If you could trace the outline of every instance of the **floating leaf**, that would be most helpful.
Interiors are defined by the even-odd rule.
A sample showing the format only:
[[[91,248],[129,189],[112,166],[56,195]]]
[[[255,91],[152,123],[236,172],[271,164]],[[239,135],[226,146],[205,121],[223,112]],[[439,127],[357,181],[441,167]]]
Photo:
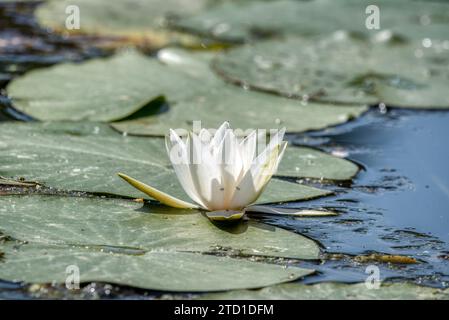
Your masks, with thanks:
[[[225,2],[194,15],[173,21],[173,25],[177,28],[227,41],[243,41],[287,35],[319,35],[326,34],[339,30],[345,30],[360,33],[371,34],[376,32],[375,28],[367,28],[367,24],[375,11],[371,10],[367,12],[368,6],[373,5],[378,6],[380,13],[380,23],[379,27],[383,30],[393,29],[401,35],[412,39],[433,38],[434,33],[440,39],[447,39],[447,30],[449,26],[449,4],[442,2],[399,0],[379,0],[375,2],[368,0],[341,0],[287,1],[263,1]],[[441,28],[435,32],[433,26]]]
[[[214,64],[216,71],[229,81],[249,86],[255,89],[302,99],[306,97],[309,99],[324,102],[347,103],[384,103],[390,106],[400,107],[449,108],[449,97],[444,94],[444,88],[449,86],[449,50],[441,50],[437,48],[423,48],[421,43],[410,43],[371,42],[353,37],[342,31],[329,37],[308,39],[302,38],[291,38],[281,41],[271,41],[241,47],[230,51],[216,60]]]
[[[78,266],[80,270],[80,281],[84,282],[99,281],[157,290],[168,291],[218,291],[239,288],[255,288],[278,283],[291,281],[308,274],[312,271],[295,267],[287,268],[282,266],[221,257],[210,256],[191,253],[149,252],[139,256],[94,252],[81,248],[55,247],[39,245],[23,245],[16,251],[10,246],[6,247],[4,259],[0,273],[0,278],[11,281],[23,281],[31,283],[65,283],[67,276],[66,269],[70,266]]]
[[[311,104],[305,105],[297,101],[245,90],[226,83],[210,70],[209,63],[213,56],[211,53],[191,53],[182,50],[168,49],[159,53],[160,60],[143,56],[133,51],[105,59],[97,59],[78,64],[62,64],[46,69],[33,71],[11,82],[7,88],[8,94],[12,97],[14,106],[21,111],[41,120],[82,120],[113,121],[125,118],[127,120],[112,124],[117,130],[131,134],[164,136],[170,128],[192,130],[193,121],[201,121],[201,127],[216,128],[226,119],[231,122],[234,128],[247,129],[273,129],[286,127],[288,132],[299,132],[307,130],[318,129],[345,122],[358,116],[367,109],[363,106],[337,106],[326,104]],[[161,106],[161,97],[165,97],[168,106]]]
[[[239,299],[250,300],[279,299],[286,300],[290,299],[299,300],[349,300],[347,299],[356,300],[389,300],[393,299],[410,300],[433,299],[449,300],[449,289],[444,290],[416,285],[409,283],[404,283],[384,284],[378,289],[369,289],[365,283],[353,284],[322,283],[313,285],[308,285],[293,283],[279,285],[258,290],[250,290],[232,291],[224,293],[207,294],[199,298],[204,299],[217,299],[224,300]]]
[[[200,11],[211,2],[207,0],[192,0],[188,1],[180,0],[123,0],[119,1],[97,0],[60,0],[58,1],[47,1],[36,9],[36,16],[38,21],[42,26],[66,33],[68,32],[110,37],[123,37],[140,44],[148,44],[154,47],[161,46],[173,42],[179,42],[193,45],[199,43],[195,38],[168,31],[164,28],[168,21],[180,15],[187,16]],[[66,26],[66,21],[69,13],[74,13],[66,10],[72,6],[78,6],[81,18],[79,29],[69,30]]]
[[[116,248],[119,252],[121,248],[145,250],[168,250],[198,252],[212,252],[223,250],[237,251],[243,255],[255,255],[302,259],[317,259],[319,250],[313,241],[285,230],[251,221],[229,226],[216,227],[198,211],[173,209],[162,206],[144,205],[128,200],[89,197],[29,196],[0,196],[2,207],[0,214],[2,221],[2,231],[16,239],[50,245],[65,244],[77,246],[95,246],[100,249]]]
[[[159,106],[149,103],[163,94],[160,84],[165,82],[167,86],[172,79],[163,80],[166,74],[163,66],[153,59],[149,59],[139,54],[133,53],[123,53],[108,59],[93,59],[82,64],[76,63],[66,63],[39,70],[29,72],[27,75],[11,83],[8,87],[8,93],[13,98],[15,107],[39,120],[68,120],[75,121],[79,120],[110,121],[125,118],[144,108],[155,108]],[[189,83],[181,77],[177,79],[178,85],[185,86]]]
[[[154,0],[150,1],[138,0],[124,0],[116,2],[112,2],[105,0],[60,0],[58,1],[49,1],[39,8],[37,15],[39,21],[48,27],[56,29],[65,29],[67,15],[65,11],[68,6],[75,5],[79,7],[82,14],[82,31],[90,33],[107,34],[111,35],[116,34],[133,34],[144,33],[150,29],[162,27],[170,15],[189,15],[201,11],[207,4],[208,0]]]
[[[355,164],[349,161],[309,148],[299,148],[290,146],[287,149],[279,166],[277,173],[278,176],[292,177],[311,178],[326,180],[350,180],[358,173],[359,167]]]
[[[88,123],[55,123],[0,123],[0,134],[3,139],[0,143],[0,175],[7,177],[23,177],[28,180],[38,181],[46,186],[60,189],[113,194],[141,198],[144,194],[132,187],[117,176],[117,172],[123,172],[160,190],[185,201],[191,201],[184,193],[172,169],[167,156],[163,139],[157,138],[123,136],[104,124]],[[273,179],[257,203],[268,203],[310,199],[331,194],[329,191],[280,180]],[[304,166],[297,176],[312,176],[318,171],[332,176],[339,170],[344,171],[347,165],[343,160],[335,158],[335,163],[329,168],[318,170],[314,167],[323,161],[317,161]],[[289,147],[287,152],[297,152],[305,156],[309,149]],[[320,156],[334,158],[321,152]]]
[[[67,277],[66,270],[68,266],[77,266],[80,271],[81,282],[102,281],[160,290],[181,291],[208,291],[259,287],[292,280],[314,271],[310,270],[228,258],[230,254],[316,259],[320,250],[313,241],[299,235],[277,228],[250,221],[219,228],[199,213],[191,210],[183,211],[151,206],[146,206],[127,200],[92,198],[45,196],[1,196],[0,217],[3,231],[11,237],[25,242],[6,241],[0,248],[5,254],[0,270],[0,279],[41,283],[51,282],[64,283]],[[220,253],[220,257],[200,253]]]

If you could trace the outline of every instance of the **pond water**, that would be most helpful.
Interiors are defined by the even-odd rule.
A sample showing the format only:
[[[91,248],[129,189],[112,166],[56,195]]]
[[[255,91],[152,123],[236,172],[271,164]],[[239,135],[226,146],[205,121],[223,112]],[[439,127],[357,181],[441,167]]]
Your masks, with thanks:
[[[386,112],[374,109],[352,123],[294,138],[293,141],[300,144],[310,145],[335,154],[343,154],[363,167],[362,172],[355,178],[352,185],[326,186],[335,191],[336,196],[329,197],[303,203],[288,204],[289,207],[331,208],[342,212],[341,216],[336,218],[311,219],[267,218],[268,222],[289,228],[319,240],[327,253],[344,253],[350,255],[368,254],[374,252],[398,255],[406,255],[418,259],[422,263],[400,267],[396,266],[381,265],[381,279],[405,278],[435,286],[446,286],[449,279],[449,263],[447,259],[449,248],[449,173],[447,166],[449,155],[446,138],[449,134],[449,112],[429,111],[391,110]],[[327,280],[348,281],[363,281],[367,276],[365,272],[366,264],[355,263],[352,259],[345,258],[320,265],[323,273],[306,280],[310,282]]]
[[[342,213],[339,217],[319,218],[303,218],[258,216],[257,219],[306,235],[320,242],[323,247],[323,262],[309,263],[319,272],[301,281],[308,283],[327,281],[358,282],[367,279],[366,267],[372,263],[379,267],[381,280],[397,281],[406,279],[423,284],[440,287],[449,287],[449,148],[446,140],[449,135],[449,112],[384,109],[373,108],[362,117],[344,125],[324,130],[289,137],[292,143],[314,147],[338,155],[344,156],[360,165],[363,169],[353,182],[331,183],[322,184],[318,181],[302,181],[309,184],[331,189],[336,195],[307,202],[288,203],[284,206],[299,208],[328,208]],[[4,88],[10,78],[32,68],[68,60],[78,60],[103,54],[84,43],[83,39],[67,40],[37,28],[30,16],[34,5],[2,5],[0,11],[0,89]],[[147,298],[157,296],[154,292],[104,284],[90,284],[83,289],[81,296],[89,297]],[[373,253],[380,253],[411,256],[418,260],[419,264],[401,265],[358,261],[354,256]],[[24,298],[33,296],[25,286],[0,281],[0,298]],[[0,96],[0,122],[17,118],[24,120],[28,119],[11,109],[8,98]],[[39,291],[44,297],[58,297],[70,295],[59,286]]]

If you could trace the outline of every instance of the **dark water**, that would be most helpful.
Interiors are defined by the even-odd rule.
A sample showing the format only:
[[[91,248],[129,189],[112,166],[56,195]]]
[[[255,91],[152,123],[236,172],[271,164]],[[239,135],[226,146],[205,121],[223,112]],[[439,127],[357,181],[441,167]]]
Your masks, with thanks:
[[[308,202],[289,203],[289,207],[329,208],[341,212],[341,216],[328,218],[258,217],[268,223],[273,224],[301,233],[319,241],[323,247],[323,262],[309,263],[318,271],[317,275],[305,278],[303,282],[339,281],[346,282],[364,281],[368,275],[364,272],[369,264],[376,264],[380,269],[381,280],[394,281],[409,280],[430,286],[447,287],[449,283],[449,147],[446,140],[449,135],[449,111],[380,110],[374,108],[362,117],[350,123],[326,130],[290,137],[293,143],[312,146],[339,155],[344,155],[364,168],[352,183],[317,185],[334,191],[337,195]],[[95,49],[86,39],[67,39],[38,28],[31,17],[34,5],[20,5],[2,4],[0,8],[0,90],[15,76],[33,68],[70,60],[80,60],[105,54],[102,50]],[[161,295],[160,293],[104,284],[87,284],[76,297],[87,298],[150,298]],[[72,297],[70,293],[58,286],[41,287],[32,292],[28,286],[0,281],[0,298],[55,297]],[[419,260],[419,264],[405,265],[372,262],[358,263],[353,256],[374,252],[410,256]],[[27,121],[27,117],[14,112],[7,97],[0,95],[0,122],[17,118]],[[333,253],[344,254],[337,256],[330,255]]]
[[[449,263],[447,256],[449,249],[449,148],[446,140],[449,135],[449,112],[433,111],[389,110],[386,114],[374,109],[352,123],[294,139],[296,143],[312,145],[326,151],[347,154],[348,158],[360,164],[364,169],[356,178],[350,187],[328,186],[338,195],[304,203],[289,204],[290,207],[332,208],[343,213],[340,217],[317,219],[297,219],[287,218],[265,221],[295,230],[320,241],[328,253],[345,253],[349,255],[368,254],[374,252],[415,257],[421,264],[403,266],[379,264],[382,279],[406,278],[429,285],[446,287],[449,279]],[[360,281],[366,279],[365,269],[368,264],[354,263],[353,259],[348,258],[320,265],[323,273],[306,281],[311,282],[327,280],[352,281]]]

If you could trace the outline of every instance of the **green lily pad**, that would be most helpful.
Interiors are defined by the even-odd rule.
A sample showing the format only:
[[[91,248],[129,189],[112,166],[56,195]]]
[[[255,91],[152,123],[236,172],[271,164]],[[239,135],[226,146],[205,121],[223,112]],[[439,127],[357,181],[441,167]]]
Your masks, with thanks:
[[[89,197],[70,197],[30,195],[26,196],[0,196],[2,207],[0,214],[2,221],[2,231],[13,238],[46,245],[66,244],[76,247],[87,246],[93,249],[139,254],[148,251],[158,251],[207,252],[226,252],[241,255],[252,255],[302,259],[317,259],[319,252],[318,246],[313,241],[285,230],[251,221],[218,227],[214,225],[198,211],[173,209],[163,206],[147,205],[129,200]]]
[[[103,121],[111,121],[126,118],[142,108],[155,108],[150,102],[163,94],[160,86],[160,82],[173,85],[172,78],[166,76],[165,68],[154,59],[149,59],[139,54],[126,52],[108,59],[99,59],[91,60],[81,64],[77,63],[66,63],[39,70],[33,71],[11,83],[8,87],[8,94],[13,98],[15,107],[21,111],[39,120],[65,120],[76,121],[80,120]],[[188,86],[187,79],[181,77],[176,80],[179,86]]]
[[[168,291],[218,291],[239,288],[256,288],[297,279],[308,274],[312,271],[293,267],[287,269],[283,266],[253,262],[225,257],[218,257],[189,253],[149,252],[139,256],[134,256],[94,252],[80,248],[75,249],[66,247],[62,248],[28,244],[22,246],[17,250],[7,246],[5,251],[4,262],[0,271],[0,279],[12,281],[22,281],[30,283],[65,283],[67,277],[66,268],[70,266],[78,266],[80,270],[80,281],[84,282],[99,281],[155,290]]]
[[[366,28],[366,21],[369,16],[366,12],[366,8],[370,5],[376,5],[380,12],[380,30],[392,29],[402,36],[412,39],[419,39],[423,35],[433,38],[433,26],[441,26],[447,30],[449,26],[449,4],[442,2],[399,0],[392,1],[386,0],[378,0],[374,2],[369,0],[342,0],[338,1],[328,0],[300,1],[263,1],[231,2],[223,3],[188,17],[184,17],[172,23],[174,27],[180,29],[226,41],[245,41],[253,39],[290,35],[318,35],[327,34],[337,30],[344,30],[364,34],[372,34],[378,30]],[[447,38],[447,34],[437,31],[436,36]]]
[[[235,128],[246,130],[251,128],[266,129],[287,128],[287,132],[298,132],[316,129],[345,122],[358,116],[366,110],[366,106],[336,106],[328,104],[304,104],[294,100],[281,98],[266,94],[248,91],[226,83],[212,72],[208,66],[214,54],[208,53],[191,53],[182,50],[168,49],[159,53],[160,60],[143,56],[133,51],[105,59],[98,59],[78,64],[65,64],[31,72],[11,82],[7,88],[8,94],[12,97],[14,106],[21,111],[40,120],[76,120],[113,121],[126,118],[126,120],[112,124],[118,130],[130,134],[164,136],[170,128],[192,130],[193,121],[201,121],[202,126],[208,128],[216,128],[225,120],[229,120]],[[168,107],[161,106],[161,97],[165,97]]]
[[[180,43],[188,45],[199,45],[199,40],[194,37],[170,31],[165,28],[168,22],[182,16],[187,16],[196,13],[209,6],[212,2],[208,0],[154,0],[150,1],[140,0],[123,0],[119,1],[97,0],[60,0],[56,1],[47,1],[37,8],[35,13],[38,23],[45,28],[49,28],[61,33],[79,33],[98,36],[115,37],[142,45],[149,45],[154,48],[171,43]],[[66,22],[71,12],[67,13],[66,8],[76,5],[79,9],[80,15],[80,28],[71,30],[66,27]]]
[[[0,175],[6,177],[22,177],[27,180],[39,182],[48,187],[70,190],[104,193],[143,198],[143,194],[120,179],[116,173],[123,172],[152,186],[183,200],[190,201],[181,188],[169,162],[162,138],[123,136],[105,124],[64,122],[36,123],[0,123],[0,133],[3,139],[0,143]],[[295,173],[294,177],[315,177],[345,178],[341,173],[346,172],[349,179],[357,170],[352,163],[304,148],[289,147],[284,170],[285,174]],[[270,203],[309,199],[332,194],[328,191],[276,179],[272,180],[257,203]],[[289,169],[288,163],[301,166],[299,171]],[[307,161],[300,161],[302,157]],[[306,155],[310,152],[311,157]]]
[[[215,68],[219,74],[229,81],[240,84],[244,84],[255,89],[302,99],[306,97],[309,99],[324,102],[347,103],[365,103],[372,104],[382,102],[390,106],[400,107],[433,108],[449,108],[449,97],[444,94],[444,87],[449,86],[449,48],[442,51],[436,47],[424,48],[421,43],[393,43],[389,41],[371,41],[355,38],[346,33],[338,32],[331,36],[322,38],[291,38],[281,41],[271,41],[240,47],[221,56],[214,63]]]
[[[323,180],[351,180],[359,171],[359,167],[355,164],[347,160],[326,154],[326,153],[310,148],[289,146],[286,150],[278,169],[276,176],[307,178],[311,178]]]
[[[416,285],[409,283],[382,284],[379,289],[368,288],[365,283],[354,284],[323,283],[312,285],[307,285],[295,283],[283,284],[258,290],[247,290],[233,291],[222,293],[214,293],[201,296],[200,299],[211,299],[230,300],[234,299],[255,300],[289,299],[300,300],[349,300],[389,300],[393,299],[408,300],[420,300],[424,299],[449,300],[449,290],[444,290]]]
[[[2,232],[14,239],[0,245],[1,250],[5,253],[0,270],[0,279],[38,283],[56,282],[64,283],[67,277],[66,268],[73,265],[79,268],[81,282],[103,281],[159,290],[180,291],[210,291],[257,287],[293,280],[311,273],[313,270],[263,263],[258,263],[229,257],[233,255],[260,255],[270,257],[290,257],[304,259],[317,259],[319,251],[317,245],[309,239],[281,229],[253,222],[245,222],[232,226],[218,228],[200,213],[193,211],[181,211],[158,207],[147,206],[128,200],[92,198],[45,196],[2,196],[0,213]],[[203,254],[213,253],[221,256]]]
[[[71,5],[75,5],[79,7],[81,16],[81,31],[88,33],[105,34],[109,35],[120,34],[133,34],[144,33],[150,29],[155,28],[159,28],[166,24],[169,16],[188,15],[199,12],[207,6],[209,0],[192,0],[188,1],[180,0],[154,0],[150,1],[138,0],[125,0],[114,2],[103,0],[59,0],[57,1],[48,1],[39,8],[36,13],[37,19],[42,25],[56,29],[65,29],[65,24],[67,16],[66,12],[66,8]]]

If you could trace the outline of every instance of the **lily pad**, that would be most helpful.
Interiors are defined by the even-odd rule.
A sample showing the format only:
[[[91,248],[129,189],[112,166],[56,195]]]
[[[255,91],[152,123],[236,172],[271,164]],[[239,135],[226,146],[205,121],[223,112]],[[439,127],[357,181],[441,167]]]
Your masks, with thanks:
[[[0,271],[0,279],[12,281],[24,281],[30,283],[64,283],[69,274],[65,272],[69,266],[78,266],[80,270],[80,281],[85,282],[98,281],[164,291],[218,291],[239,288],[255,288],[294,280],[308,274],[311,270],[292,268],[287,269],[283,266],[253,262],[225,257],[218,257],[189,253],[173,253],[149,252],[139,256],[120,255],[89,251],[81,248],[75,249],[66,247],[62,248],[28,244],[22,246],[17,250],[8,245],[5,249],[4,262]]]
[[[65,283],[67,276],[66,270],[69,265],[79,267],[81,282],[94,281],[103,281],[159,290],[180,291],[209,291],[257,287],[293,280],[313,272],[313,270],[263,263],[251,262],[243,259],[229,258],[231,254],[316,259],[319,252],[317,245],[305,237],[280,229],[253,222],[246,222],[225,228],[218,228],[200,213],[147,206],[129,200],[47,196],[2,196],[0,214],[3,232],[14,239],[0,245],[5,254],[0,269],[0,279],[38,283],[56,282]],[[219,253],[219,256],[204,253]]]
[[[35,15],[39,24],[43,27],[66,33],[78,33],[99,36],[127,38],[131,41],[141,44],[148,44],[154,47],[161,46],[173,42],[180,42],[192,45],[200,42],[192,37],[171,32],[165,28],[167,22],[180,16],[187,16],[200,11],[212,3],[208,0],[154,0],[150,1],[140,0],[123,0],[119,1],[97,0],[59,0],[57,1],[47,1],[37,8]],[[71,30],[65,26],[70,13],[65,12],[69,6],[78,6],[80,14],[80,28]]]
[[[258,290],[251,290],[232,291],[224,293],[220,293],[206,294],[199,299],[211,299],[230,300],[234,299],[255,300],[283,299],[306,300],[372,300],[389,300],[393,299],[410,300],[427,300],[449,300],[449,290],[444,290],[416,285],[409,283],[382,284],[379,289],[368,288],[365,283],[355,284],[322,283],[313,285],[308,285],[293,283],[291,284],[283,284]]]
[[[277,172],[276,176],[307,178],[311,178],[323,180],[350,180],[358,173],[359,167],[355,164],[347,160],[326,154],[326,153],[310,148],[289,146],[286,150]]]
[[[0,175],[7,177],[23,177],[28,180],[38,182],[48,187],[71,190],[113,194],[125,196],[140,197],[144,195],[117,177],[117,172],[124,172],[137,179],[183,200],[190,201],[180,186],[169,162],[162,138],[124,136],[111,129],[108,125],[88,122],[84,123],[63,122],[36,123],[4,123],[0,125],[0,133],[3,139],[0,143]],[[288,147],[287,153],[292,153],[286,159],[284,170],[288,174],[295,173],[294,177],[308,177],[327,178],[344,177],[341,173],[346,172],[349,178],[355,173],[353,164],[337,158],[305,148]],[[257,203],[268,203],[310,199],[331,194],[331,192],[295,183],[273,179]],[[301,162],[300,157],[308,159],[307,153],[312,151],[313,161]],[[301,170],[288,170],[288,163],[295,165],[299,163]]]
[[[111,2],[106,0],[60,0],[56,1],[48,1],[39,8],[36,14],[38,21],[47,27],[58,29],[64,29],[67,16],[66,8],[71,5],[75,5],[79,7],[82,18],[81,30],[91,33],[108,34],[128,34],[143,33],[149,29],[154,28],[159,28],[165,24],[170,16],[185,15],[189,15],[199,12],[207,6],[209,0],[154,0],[150,1],[140,0],[124,0],[115,2]]]
[[[435,47],[426,48],[420,43],[392,43],[391,39],[386,41],[369,41],[357,38],[343,32],[338,32],[331,36],[319,38],[291,38],[281,41],[270,41],[241,47],[230,51],[216,59],[214,66],[218,73],[230,82],[246,85],[254,89],[302,99],[306,98],[322,102],[347,103],[364,103],[373,104],[382,102],[390,106],[400,107],[433,108],[449,108],[449,99],[443,88],[449,86],[449,48],[442,51]]]
[[[298,132],[316,129],[345,122],[358,116],[366,110],[366,106],[351,106],[323,104],[309,104],[261,93],[248,91],[226,83],[209,69],[209,64],[214,55],[210,53],[191,53],[182,50],[169,49],[159,52],[159,60],[143,56],[133,51],[105,59],[98,59],[78,64],[64,64],[41,70],[31,72],[11,82],[7,88],[8,94],[12,97],[14,106],[21,111],[40,120],[76,120],[113,121],[126,118],[126,120],[112,124],[118,130],[130,134],[164,136],[170,128],[192,130],[193,121],[201,121],[202,126],[208,128],[216,128],[225,120],[229,120],[235,128],[246,130],[251,128],[266,129],[287,128],[287,132]],[[162,105],[161,97],[165,97],[167,105]]]
[[[147,205],[129,200],[94,197],[68,197],[37,195],[0,197],[2,208],[0,212],[2,219],[2,231],[12,238],[47,245],[67,244],[75,247],[87,246],[97,250],[124,252],[139,254],[143,251],[158,251],[209,252],[219,252],[223,251],[240,255],[252,255],[301,259],[318,259],[319,250],[314,241],[282,229],[251,221],[241,222],[234,225],[215,226],[198,211],[174,209],[163,206]]]
[[[65,120],[76,121],[81,120],[104,121],[111,121],[125,118],[145,107],[153,107],[150,102],[163,94],[163,88],[173,85],[173,78],[168,77],[163,66],[154,59],[150,59],[133,51],[129,53],[123,53],[108,59],[94,59],[81,64],[77,63],[66,63],[39,70],[33,71],[11,83],[8,87],[8,94],[13,98],[15,107],[21,111],[39,120]],[[188,83],[186,77],[180,77],[176,80],[179,86],[186,87]]]
[[[237,2],[225,2],[191,16],[182,18],[172,22],[173,27],[187,31],[208,36],[225,41],[236,41],[240,42],[255,39],[292,35],[318,35],[327,34],[337,30],[345,30],[365,34],[373,34],[378,30],[366,28],[366,22],[372,11],[366,14],[366,10],[369,5],[376,5],[380,12],[380,30],[392,29],[402,36],[412,39],[421,39],[422,35],[433,38],[433,26],[442,26],[441,30],[449,28],[449,5],[443,2],[398,0],[393,1],[385,0],[378,0],[374,2],[369,0],[342,0],[338,1],[328,0],[300,1],[259,1]],[[448,37],[443,33],[437,31],[436,36]]]

